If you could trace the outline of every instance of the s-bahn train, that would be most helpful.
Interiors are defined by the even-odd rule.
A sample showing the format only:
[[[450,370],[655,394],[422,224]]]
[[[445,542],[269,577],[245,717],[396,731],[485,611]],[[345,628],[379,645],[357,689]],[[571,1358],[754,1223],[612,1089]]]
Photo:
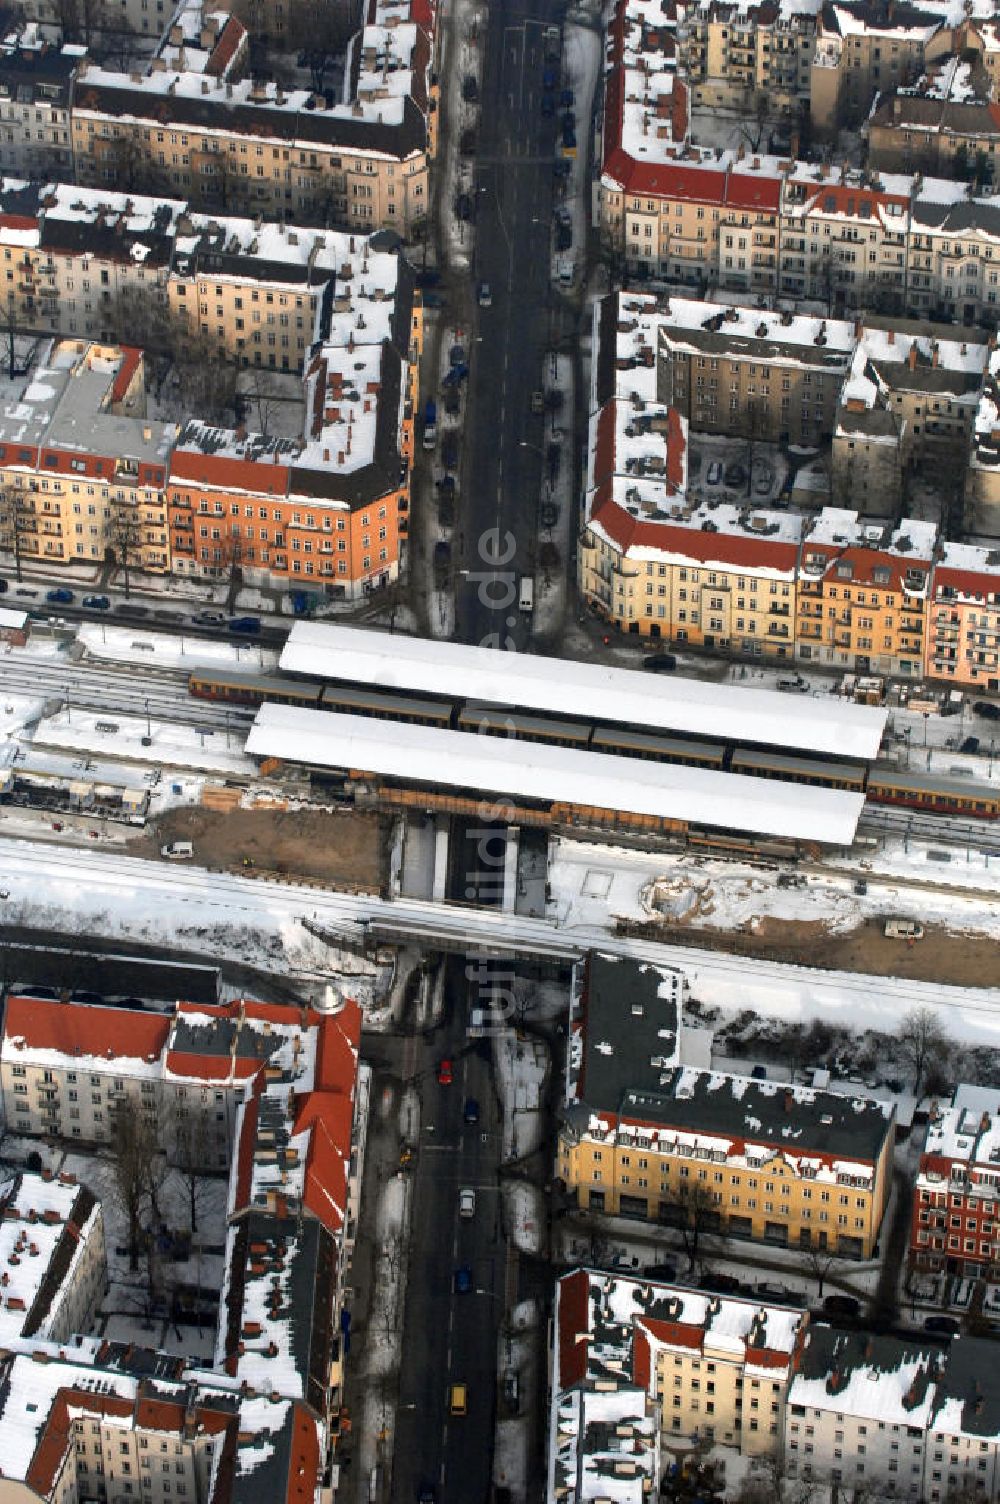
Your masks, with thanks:
[[[270,702],[551,744],[623,757],[641,758],[864,793],[870,803],[908,807],[923,812],[988,820],[1000,818],[1000,792],[970,779],[940,777],[920,771],[904,771],[889,765],[807,757],[725,741],[665,735],[641,728],[592,720],[548,717],[460,699],[418,697],[351,685],[305,680],[283,675],[249,675],[204,670],[191,673],[188,691],[194,696],[222,703],[253,707]]]

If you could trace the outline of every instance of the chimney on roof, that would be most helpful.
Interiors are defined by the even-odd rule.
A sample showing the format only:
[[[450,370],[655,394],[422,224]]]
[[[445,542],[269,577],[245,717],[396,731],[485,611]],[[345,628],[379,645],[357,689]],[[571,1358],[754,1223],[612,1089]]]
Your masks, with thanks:
[[[784,1092],[783,1103],[785,1113],[791,1113],[794,1103],[794,1092],[790,1087],[786,1087]]]
[[[894,330],[890,328],[887,332],[887,341],[889,345],[894,345]]]
[[[939,347],[938,342],[934,340],[931,347],[932,357],[932,368],[937,368],[939,361]]]
[[[979,1130],[981,1134],[989,1131],[991,1125],[991,1121],[989,1113],[984,1111],[981,1118]]]
[[[908,351],[907,362],[910,371],[915,370],[917,359],[917,352],[916,341],[913,340]]]

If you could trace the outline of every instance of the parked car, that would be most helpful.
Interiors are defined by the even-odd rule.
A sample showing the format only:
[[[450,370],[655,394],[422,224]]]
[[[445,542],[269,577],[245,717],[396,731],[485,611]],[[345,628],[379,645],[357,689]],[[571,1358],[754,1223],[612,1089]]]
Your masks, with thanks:
[[[961,1330],[959,1322],[954,1318],[943,1315],[937,1315],[926,1318],[923,1323],[924,1330],[937,1335],[954,1336],[959,1334]]]
[[[48,590],[45,598],[47,602],[54,604],[71,604],[75,599],[73,591],[63,587]]]
[[[470,1097],[466,1099],[464,1106],[464,1120],[467,1125],[474,1125],[479,1122],[480,1110],[478,1100]]]
[[[426,310],[433,310],[440,309],[443,305],[442,297],[435,291],[427,291],[422,294],[422,299],[423,305]]]
[[[556,226],[556,245],[557,251],[562,252],[569,250],[572,246],[573,240],[572,223],[566,220],[559,220]]]
[[[478,84],[477,80],[473,74],[466,74],[463,79],[462,84],[462,97],[465,102],[470,103],[475,103],[479,98]]]
[[[972,736],[968,736],[962,742],[959,750],[963,753],[972,754],[978,752],[980,744],[979,738]]]
[[[560,180],[568,178],[572,170],[572,164],[570,160],[560,158],[555,161],[553,165],[553,173],[556,178]]]
[[[13,592],[16,596],[24,598],[37,598],[39,592],[29,587],[20,586]]]
[[[0,578],[0,594],[3,594],[7,592],[9,587],[7,579]]]
[[[445,1057],[440,1060],[438,1065],[437,1076],[438,1084],[445,1085],[451,1085],[453,1081],[453,1065],[450,1058]]]
[[[461,156],[470,157],[475,154],[477,138],[475,129],[467,128],[461,132],[459,140],[459,152]]]
[[[1000,704],[995,704],[991,702],[981,701],[976,701],[973,705],[973,709],[975,713],[986,719],[995,720],[1000,720]]]
[[[544,393],[540,390],[536,390],[532,392],[530,400],[530,409],[533,415],[539,415],[544,413]]]
[[[492,295],[489,281],[483,281],[479,283],[477,295],[478,304],[482,308],[489,308],[492,304]]]
[[[447,470],[454,470],[458,462],[458,440],[453,430],[444,435],[441,448],[441,461]]]
[[[435,544],[433,554],[433,562],[436,570],[443,571],[447,569],[451,559],[451,545],[445,540],[438,540]]]
[[[753,489],[755,494],[759,496],[767,496],[770,492],[774,479],[774,474],[767,466],[759,465],[753,469]]]
[[[205,610],[197,613],[192,616],[192,623],[200,625],[211,625],[215,626],[224,624],[226,619],[224,613],[210,610]]]
[[[655,672],[671,672],[676,669],[677,663],[675,654],[665,652],[648,655],[643,658],[642,665],[644,670]]]
[[[668,1261],[663,1261],[647,1268],[644,1272],[652,1277],[667,1280],[672,1280],[676,1278],[677,1272],[675,1263]]]
[[[783,677],[778,679],[776,685],[777,691],[788,693],[809,693],[809,683],[799,675],[792,677]]]
[[[746,486],[747,474],[743,465],[735,462],[727,466],[724,473],[724,480],[727,487],[734,488],[740,488]]]
[[[250,616],[243,616],[230,619],[228,623],[228,629],[231,633],[239,635],[255,635],[261,632],[261,622],[258,617]]]
[[[139,619],[147,617],[150,613],[149,608],[129,602],[123,602],[114,607],[115,614],[129,617]]]
[[[455,204],[455,209],[456,217],[461,221],[467,222],[471,220],[472,216],[472,199],[469,194],[463,193],[457,196]]]
[[[555,94],[550,90],[545,90],[542,95],[541,102],[541,113],[543,117],[550,118],[555,115],[556,105]]]
[[[823,1309],[825,1314],[836,1317],[855,1318],[859,1317],[861,1312],[860,1302],[853,1297],[837,1294],[824,1298]]]
[[[561,90],[560,99],[560,106],[565,109],[573,109],[575,102],[574,90],[571,88],[565,88]]]
[[[84,607],[88,609],[105,611],[110,609],[111,602],[107,596],[101,595],[92,595],[84,598],[82,603]]]
[[[709,486],[715,486],[719,484],[722,479],[723,473],[723,467],[720,461],[713,461],[709,464],[706,476],[706,484]]]

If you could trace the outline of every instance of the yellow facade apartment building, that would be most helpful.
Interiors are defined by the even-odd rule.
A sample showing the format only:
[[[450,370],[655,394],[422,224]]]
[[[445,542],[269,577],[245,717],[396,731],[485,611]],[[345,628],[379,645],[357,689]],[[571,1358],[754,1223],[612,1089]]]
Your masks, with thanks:
[[[581,1209],[805,1249],[827,1249],[844,1256],[870,1259],[878,1238],[890,1190],[895,1108],[882,1101],[682,1066],[683,977],[671,970],[645,967],[593,952],[575,978],[571,1006],[571,1065],[558,1135],[557,1176]]]

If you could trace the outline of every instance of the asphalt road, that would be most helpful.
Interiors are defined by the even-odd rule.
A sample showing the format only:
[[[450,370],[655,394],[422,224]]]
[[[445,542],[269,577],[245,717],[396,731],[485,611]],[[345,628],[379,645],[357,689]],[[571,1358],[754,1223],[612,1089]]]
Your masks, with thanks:
[[[498,1189],[499,1126],[486,1045],[466,1038],[467,992],[463,958],[448,964],[446,1019],[423,1056],[421,1136],[414,1175],[402,1375],[395,1424],[392,1499],[400,1504],[416,1504],[424,1487],[433,1487],[437,1500],[460,1499],[466,1504],[489,1500],[496,1404],[498,1327],[503,1310],[505,1264]],[[448,1390],[455,1382],[466,1385],[467,1414],[451,1415]],[[476,1192],[475,1216],[459,1217],[459,1192],[467,1186]],[[453,1082],[439,1084],[437,1062],[446,1057],[452,1061]],[[471,1097],[479,1103],[479,1122],[465,1123],[464,1106]],[[456,1270],[467,1268],[471,1287],[462,1293],[456,1287]]]
[[[463,544],[456,593],[456,631],[463,641],[524,651],[530,639],[530,619],[518,611],[519,582],[535,567],[536,519],[546,419],[530,412],[531,392],[541,389],[555,299],[548,279],[557,119],[541,116],[545,26],[558,23],[561,14],[552,2],[529,6],[522,0],[490,5],[483,61],[475,204],[475,279],[490,283],[492,306],[477,309],[465,437]]]

